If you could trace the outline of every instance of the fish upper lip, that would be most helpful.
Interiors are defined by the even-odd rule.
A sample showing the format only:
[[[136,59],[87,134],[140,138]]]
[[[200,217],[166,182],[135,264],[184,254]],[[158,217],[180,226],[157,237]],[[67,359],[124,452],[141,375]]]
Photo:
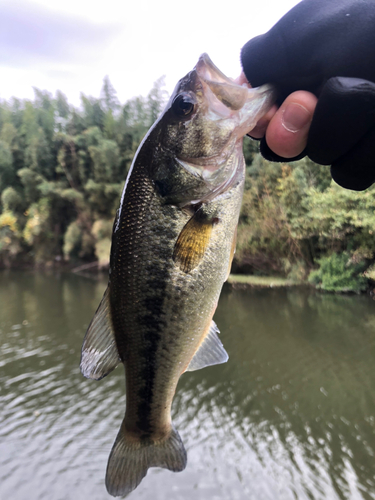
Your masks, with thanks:
[[[195,67],[198,76],[206,82],[210,81],[214,81],[218,83],[226,83],[235,86],[242,87],[236,83],[230,78],[228,77],[218,68],[216,66],[208,55],[207,53],[203,53],[199,58],[198,62]],[[204,75],[205,71],[210,76],[214,76],[214,80]]]
[[[208,55],[204,52],[200,57],[195,69],[198,77],[203,84],[207,85],[215,97],[228,110],[237,111],[242,108],[247,98],[247,92],[248,88],[235,82],[234,80],[228,77],[217,68]]]

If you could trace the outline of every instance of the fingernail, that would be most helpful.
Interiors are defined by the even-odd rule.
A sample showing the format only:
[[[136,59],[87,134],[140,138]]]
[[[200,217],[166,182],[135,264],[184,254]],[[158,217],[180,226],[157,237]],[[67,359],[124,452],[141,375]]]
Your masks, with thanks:
[[[286,130],[293,133],[297,132],[307,125],[311,120],[311,113],[303,106],[297,103],[289,103],[286,107],[283,113],[282,118],[282,124]]]

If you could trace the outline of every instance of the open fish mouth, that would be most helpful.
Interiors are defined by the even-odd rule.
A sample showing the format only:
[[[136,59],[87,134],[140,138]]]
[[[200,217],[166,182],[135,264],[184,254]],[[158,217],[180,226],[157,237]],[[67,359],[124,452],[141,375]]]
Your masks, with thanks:
[[[205,53],[200,56],[196,69],[199,79],[207,84],[217,99],[221,102],[228,108],[235,111],[241,109],[248,97],[247,88],[239,85],[225,75],[217,68],[207,54]]]
[[[260,118],[266,114],[273,104],[275,99],[275,93],[271,85],[266,85],[254,89],[244,85],[239,85],[225,75],[216,67],[207,54],[203,53],[200,57],[194,69],[189,75],[190,80],[193,84],[195,95],[200,94],[203,104],[200,109],[201,119],[205,120],[205,131],[206,139],[213,145],[219,142],[218,136],[222,133],[220,147],[212,148],[214,154],[206,154],[192,157],[188,155],[181,154],[176,157],[176,162],[194,177],[199,178],[206,183],[208,189],[204,198],[199,198],[200,203],[211,200],[231,187],[236,181],[236,173],[241,167],[238,161],[229,160],[233,158],[242,158],[242,139],[256,124]]]
[[[211,94],[207,90],[208,87],[216,99],[225,106],[228,111],[238,111],[242,110],[241,116],[243,123],[247,127],[249,131],[253,128],[261,116],[267,112],[275,100],[275,89],[270,85],[264,85],[254,89],[246,85],[240,85],[236,83],[218,69],[206,53],[200,56],[195,69],[200,80],[206,88],[205,96],[210,100]],[[223,108],[218,108],[217,103],[211,102],[209,104],[219,111],[223,112]]]

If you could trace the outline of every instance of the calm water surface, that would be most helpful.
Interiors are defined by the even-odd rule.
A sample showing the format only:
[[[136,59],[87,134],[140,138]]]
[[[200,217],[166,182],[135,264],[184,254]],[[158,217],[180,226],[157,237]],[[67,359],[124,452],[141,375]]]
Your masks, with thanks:
[[[369,297],[320,295],[304,290],[226,291],[222,295],[215,318],[222,333],[221,338],[230,356],[229,363],[182,375],[173,406],[173,418],[189,453],[186,471],[179,474],[152,468],[137,490],[130,495],[130,499],[212,500],[375,499],[375,302]],[[124,413],[124,374],[121,366],[100,382],[84,379],[79,372],[80,349],[83,336],[105,288],[105,282],[69,274],[48,276],[28,273],[2,272],[0,280],[0,500],[99,500],[112,498],[105,492],[104,479],[107,459]]]

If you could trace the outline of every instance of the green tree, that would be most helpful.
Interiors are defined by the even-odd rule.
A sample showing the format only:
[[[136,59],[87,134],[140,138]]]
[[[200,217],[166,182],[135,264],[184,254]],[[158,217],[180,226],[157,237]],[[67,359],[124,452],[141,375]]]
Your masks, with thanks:
[[[112,113],[116,113],[120,107],[119,101],[117,97],[117,93],[110,81],[108,75],[106,75],[103,80],[103,84],[100,95],[100,100],[102,109],[107,113],[107,112],[111,111]]]
[[[59,90],[57,90],[56,93],[56,99],[55,97],[57,115],[62,118],[67,119],[69,115],[70,111],[70,109],[66,95],[64,94]]]
[[[100,99],[98,99],[91,97],[87,97],[81,92],[81,100],[83,108],[83,117],[85,128],[93,127],[97,127],[101,130],[103,130],[104,120],[104,112],[102,108]]]
[[[0,140],[0,191],[4,190],[9,186],[13,186],[16,182],[16,174],[13,167],[13,161],[12,154],[11,150],[9,146],[6,142]]]
[[[153,86],[147,97],[146,104],[147,111],[148,117],[148,124],[149,128],[156,120],[162,111],[166,103],[168,95],[165,89],[165,76],[163,76],[154,82]]]

